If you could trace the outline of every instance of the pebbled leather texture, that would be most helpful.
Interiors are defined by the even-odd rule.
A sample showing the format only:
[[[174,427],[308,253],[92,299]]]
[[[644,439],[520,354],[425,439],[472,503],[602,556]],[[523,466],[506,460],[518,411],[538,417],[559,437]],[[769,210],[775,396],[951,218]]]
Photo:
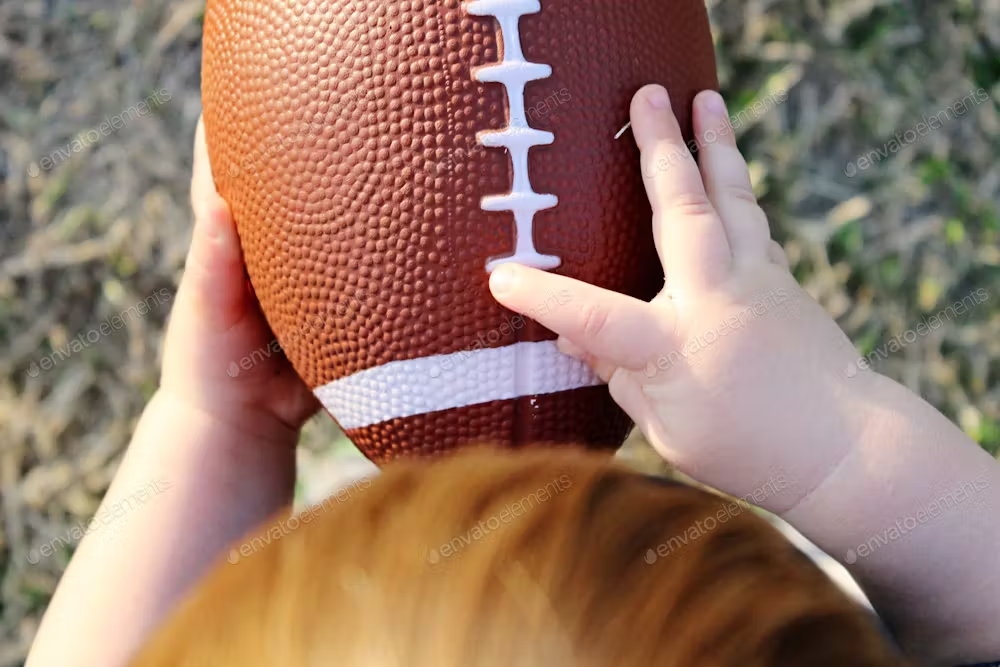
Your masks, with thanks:
[[[509,327],[513,315],[490,298],[486,261],[513,252],[516,226],[510,211],[483,211],[482,198],[511,193],[514,169],[507,150],[481,146],[478,133],[508,127],[510,106],[504,84],[478,81],[475,73],[504,59],[503,31],[495,17],[472,15],[462,0],[207,0],[203,66],[204,119],[216,186],[234,212],[251,281],[270,325],[296,370],[312,389],[387,363],[555,338],[535,323]],[[535,214],[533,241],[538,253],[561,258],[556,272],[648,300],[662,285],[636,147],[629,133],[614,139],[628,120],[630,98],[644,83],[666,84],[689,136],[688,109],[696,92],[717,86],[712,42],[703,0],[541,0],[540,11],[520,17],[520,44],[526,61],[551,66],[551,76],[526,83],[524,101],[529,127],[553,134],[552,144],[530,148],[528,164],[533,191],[558,196],[558,205]],[[527,396],[386,421],[347,433],[377,463],[410,453],[432,453],[486,440],[509,446],[568,443],[611,449],[620,445],[631,425],[602,386],[540,396]],[[539,307],[550,307],[554,295],[539,295]]]

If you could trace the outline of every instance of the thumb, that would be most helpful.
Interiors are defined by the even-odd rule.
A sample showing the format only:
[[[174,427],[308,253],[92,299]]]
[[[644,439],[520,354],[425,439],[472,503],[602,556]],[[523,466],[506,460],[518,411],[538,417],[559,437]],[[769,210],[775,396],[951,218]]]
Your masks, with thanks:
[[[197,317],[213,328],[228,329],[238,322],[247,311],[248,291],[244,269],[244,261],[236,228],[228,206],[216,191],[210,166],[203,123],[199,121],[195,139],[191,198],[195,221],[192,239],[178,296],[178,303],[183,299],[189,301]]]

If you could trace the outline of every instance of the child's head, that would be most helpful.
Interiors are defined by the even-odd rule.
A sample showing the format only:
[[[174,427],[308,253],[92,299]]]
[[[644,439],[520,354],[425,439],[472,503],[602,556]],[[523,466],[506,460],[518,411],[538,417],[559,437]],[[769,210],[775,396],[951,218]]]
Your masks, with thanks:
[[[653,480],[609,465],[603,457],[573,451],[505,452],[481,450],[430,463],[415,461],[390,465],[380,477],[301,519],[296,529],[274,528],[253,541],[256,551],[233,565],[223,561],[182,605],[137,659],[134,666],[253,665],[393,667],[696,666],[847,665],[901,665],[870,619],[771,526],[751,512],[698,489]]]

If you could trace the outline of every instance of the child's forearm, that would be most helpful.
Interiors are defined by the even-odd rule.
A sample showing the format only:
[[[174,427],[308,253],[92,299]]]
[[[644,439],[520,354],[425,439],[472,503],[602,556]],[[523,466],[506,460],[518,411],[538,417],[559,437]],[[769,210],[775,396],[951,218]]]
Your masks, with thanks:
[[[161,391],[153,398],[140,421],[129,450],[101,507],[116,509],[109,523],[83,539],[48,609],[28,661],[28,667],[67,665],[110,667],[124,664],[176,601],[220,555],[228,544],[292,501],[295,473],[295,442],[261,442]],[[157,491],[143,503],[120,502],[149,487]]]
[[[1000,603],[1000,465],[932,407],[896,383],[877,375],[856,378],[864,387],[866,407],[861,442],[818,489],[784,516],[833,556],[844,563],[863,584],[880,614],[911,655],[935,664],[965,664],[1000,659],[1000,633],[997,629]]]

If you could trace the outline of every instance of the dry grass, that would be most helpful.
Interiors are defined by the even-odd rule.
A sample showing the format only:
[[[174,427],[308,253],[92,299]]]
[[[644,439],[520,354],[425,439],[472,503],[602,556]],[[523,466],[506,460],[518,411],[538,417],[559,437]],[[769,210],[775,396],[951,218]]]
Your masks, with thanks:
[[[157,356],[170,301],[141,314],[137,304],[177,283],[191,231],[187,200],[191,139],[199,110],[200,0],[21,0],[0,4],[0,491],[4,503],[0,541],[0,667],[21,664],[40,617],[69,555],[69,550],[38,560],[38,548],[89,520],[108,484],[144,402],[157,384]],[[712,5],[724,91],[741,115],[741,143],[751,160],[758,191],[803,283],[868,353],[976,290],[987,290],[989,301],[920,337],[877,365],[933,402],[994,453],[1000,445],[1000,254],[998,250],[1000,163],[995,157],[1000,146],[1000,0],[942,2],[888,0],[713,0]],[[982,87],[989,99],[896,151],[887,142]],[[91,143],[87,133],[159,90],[171,98]],[[344,446],[328,419],[309,424],[304,440],[313,451]],[[847,164],[880,149],[887,157],[852,174]],[[116,315],[130,321],[116,329]],[[69,348],[65,360],[51,355]]]

